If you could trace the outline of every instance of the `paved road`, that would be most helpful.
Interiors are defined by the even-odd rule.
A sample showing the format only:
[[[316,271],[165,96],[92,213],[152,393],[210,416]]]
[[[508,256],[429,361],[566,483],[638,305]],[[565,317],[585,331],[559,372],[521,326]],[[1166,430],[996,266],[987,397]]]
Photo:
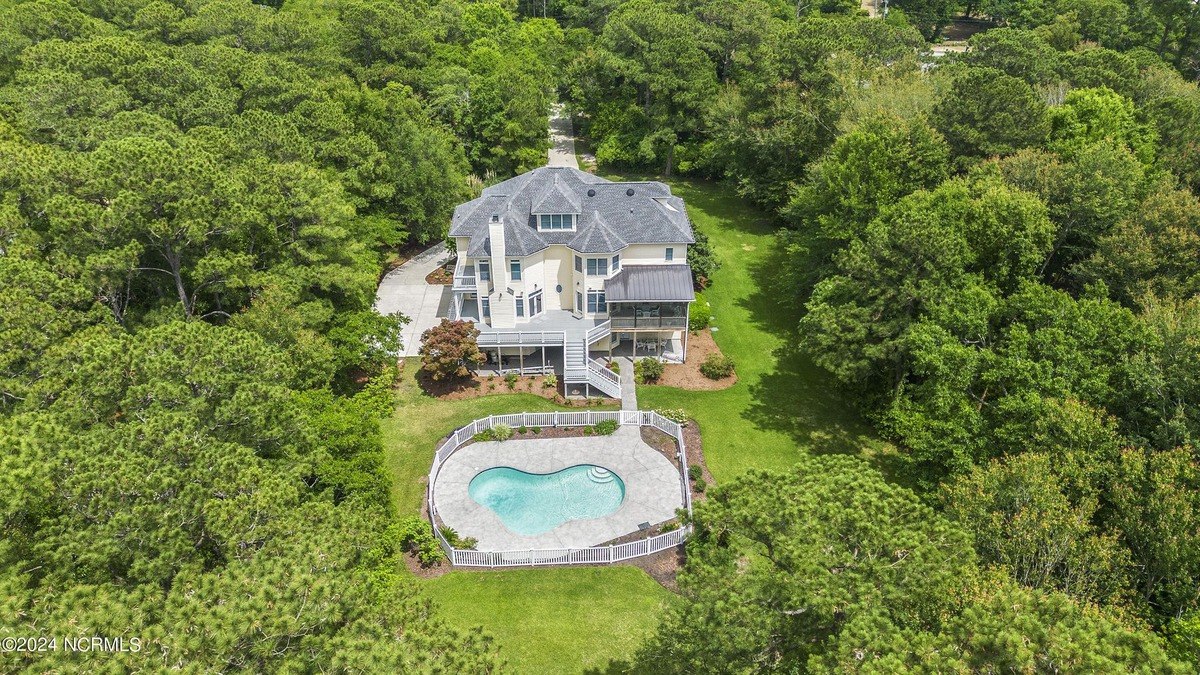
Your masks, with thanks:
[[[552,108],[550,122],[551,145],[548,155],[548,166],[564,166],[578,168],[578,164],[575,153],[572,124],[570,118],[564,114],[562,104],[555,104]]]
[[[438,323],[439,318],[447,315],[451,294],[449,286],[426,284],[425,277],[450,257],[443,242],[424,251],[391,272],[382,280],[377,290],[375,307],[378,312],[386,314],[398,311],[413,320],[403,328],[401,356],[417,356],[420,345],[420,336],[424,331]]]

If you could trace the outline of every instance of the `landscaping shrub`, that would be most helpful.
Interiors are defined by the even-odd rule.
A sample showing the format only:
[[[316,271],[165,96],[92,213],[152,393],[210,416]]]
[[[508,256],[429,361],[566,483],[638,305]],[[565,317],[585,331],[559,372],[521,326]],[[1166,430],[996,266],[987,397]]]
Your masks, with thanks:
[[[635,374],[639,382],[643,384],[647,384],[655,382],[662,376],[664,369],[663,363],[657,359],[653,358],[644,358],[635,362]]]
[[[703,478],[699,478],[694,481],[694,488],[697,493],[704,493],[707,487],[707,482]]]
[[[701,296],[697,294],[697,299],[692,305],[689,310],[688,323],[688,328],[691,333],[696,333],[708,327],[711,321],[711,307],[707,301]]]
[[[681,409],[655,409],[656,413],[665,418],[682,425],[686,424],[689,418],[685,410]]]
[[[511,426],[503,424],[493,426],[490,430],[492,433],[493,440],[500,441],[505,441],[511,438],[514,432]]]
[[[709,379],[716,380],[724,379],[730,376],[734,373],[734,361],[729,357],[721,354],[713,353],[708,356],[702,363],[700,367],[701,374]]]
[[[426,566],[435,564],[444,558],[444,552],[434,536],[430,524],[416,515],[401,519],[389,528],[389,534],[395,538],[396,545],[403,551],[412,553],[421,565]]]
[[[557,386],[558,382],[557,377],[555,373],[549,373],[544,377],[543,387],[548,388],[553,388]]]
[[[521,435],[525,435],[528,431],[527,427],[523,425],[522,425],[517,428],[517,433]]]
[[[541,427],[536,426],[531,428],[532,432],[535,434],[540,434],[542,430]]]
[[[697,464],[690,464],[688,470],[688,475],[690,479],[694,481],[701,480],[703,475],[703,471],[701,466]]]
[[[594,435],[595,431],[594,427],[590,426],[584,426],[583,429],[583,435],[588,436]]]
[[[620,364],[616,361],[610,361],[607,366],[613,373],[620,374]]]
[[[595,432],[599,435],[611,435],[618,429],[619,424],[616,420],[610,419],[608,420],[603,420],[595,425]]]
[[[510,390],[514,389],[519,377],[518,373],[511,372],[504,376],[507,386]]]
[[[452,548],[464,550],[473,550],[477,545],[477,540],[471,537],[463,538],[452,528],[448,526],[442,526],[439,531],[444,539],[449,543]]]
[[[440,324],[429,329],[421,335],[422,342],[419,351],[421,358],[421,367],[434,381],[458,379],[469,377],[471,373],[471,368],[483,363],[484,357],[478,348],[476,342],[479,331],[471,321],[451,321],[443,319]]]
[[[673,521],[663,524],[660,529],[662,533],[673,531],[679,529],[680,526],[678,522]]]

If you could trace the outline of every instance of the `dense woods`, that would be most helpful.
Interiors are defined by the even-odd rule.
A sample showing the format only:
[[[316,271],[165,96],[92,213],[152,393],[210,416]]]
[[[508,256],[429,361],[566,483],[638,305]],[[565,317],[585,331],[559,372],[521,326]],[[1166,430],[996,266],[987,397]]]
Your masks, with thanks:
[[[905,464],[887,477],[859,458],[816,456],[787,473],[755,472],[716,488],[697,510],[676,606],[629,667],[633,672],[1192,671],[1200,661],[1200,97],[1196,84],[1200,16],[1190,4],[1124,0],[989,2],[896,1],[887,19],[868,19],[850,2],[628,0],[466,1],[35,0],[0,4],[0,613],[20,632],[141,636],[149,646],[111,658],[120,669],[493,672],[504,665],[487,636],[446,628],[401,570],[402,527],[390,501],[378,420],[393,411],[391,389],[402,318],[372,311],[375,283],[397,247],[441,240],[452,208],[489,182],[544,164],[548,106],[563,99],[602,166],[727,181],[779,221],[773,294],[796,328],[794,341],[901,451]],[[930,59],[924,49],[957,10],[997,21],[964,55]],[[74,656],[2,654],[4,669],[71,669]],[[697,272],[703,285],[718,261],[705,246]]]
[[[858,8],[762,2],[707,3],[632,0],[620,3],[568,3],[560,9],[567,24],[588,32],[564,90],[586,122],[598,161],[731,180],[743,195],[776,212],[781,222],[777,293],[797,318],[796,346],[835,379],[907,456],[906,478],[938,513],[908,527],[887,497],[867,498],[872,488],[844,485],[845,474],[875,471],[853,463],[799,467],[797,476],[757,476],[717,492],[716,504],[702,506],[682,585],[689,600],[668,622],[646,657],[672,652],[682,673],[716,661],[806,669],[1004,668],[1081,670],[1170,669],[1148,628],[1170,634],[1175,656],[1195,663],[1200,572],[1200,438],[1200,202],[1196,198],[1200,95],[1194,82],[1192,10],[1138,2],[1005,3],[969,7],[899,2],[885,20],[849,16]],[[906,588],[890,568],[922,545],[948,545],[950,535],[926,530],[930,517],[974,544],[953,588],[937,589],[932,573],[921,577],[922,591]],[[1071,661],[1062,642],[980,655],[975,639],[1010,644],[999,632],[1024,621],[1073,626],[1093,644],[1073,648],[1115,661]],[[995,19],[1000,26],[974,36],[965,55],[921,60],[919,49],[957,8]],[[884,595],[869,603],[848,586],[861,576]],[[830,490],[826,503],[791,515],[801,497]],[[923,590],[940,599],[925,615],[911,613]],[[1023,616],[991,623],[994,601]],[[760,598],[741,611],[722,601],[735,594]],[[863,513],[891,528],[864,531]],[[911,641],[899,648],[886,637],[894,629]]]
[[[339,2],[274,10],[247,2],[71,1],[15,2],[0,14],[0,455],[1,587],[6,634],[139,636],[146,646],[109,661],[128,669],[247,670],[257,672],[343,670],[487,671],[498,662],[484,639],[440,627],[402,574],[377,419],[391,412],[390,379],[403,316],[381,317],[370,308],[385,254],[401,244],[440,240],[451,209],[489,175],[515,173],[544,161],[550,71],[563,33],[553,21],[520,21],[500,4]],[[5,668],[67,668],[71,654],[4,654]]]

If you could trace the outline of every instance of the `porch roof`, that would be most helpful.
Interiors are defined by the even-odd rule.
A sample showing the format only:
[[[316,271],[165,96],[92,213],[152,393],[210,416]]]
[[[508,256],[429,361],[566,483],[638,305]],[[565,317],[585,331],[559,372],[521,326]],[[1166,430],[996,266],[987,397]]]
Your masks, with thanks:
[[[605,281],[606,302],[692,302],[695,298],[690,266],[686,264],[659,264],[655,265],[626,265],[616,274]]]

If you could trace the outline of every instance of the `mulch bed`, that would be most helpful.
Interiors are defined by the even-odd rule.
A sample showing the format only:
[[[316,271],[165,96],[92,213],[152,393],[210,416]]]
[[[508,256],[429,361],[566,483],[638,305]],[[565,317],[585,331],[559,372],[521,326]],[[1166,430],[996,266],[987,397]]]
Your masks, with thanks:
[[[439,267],[427,275],[425,279],[426,283],[432,285],[449,285],[453,283],[453,272],[443,267]]]
[[[712,380],[704,376],[700,371],[700,366],[710,354],[720,354],[721,352],[708,328],[688,337],[688,360],[684,364],[665,364],[663,375],[655,384],[675,387],[687,390],[711,391],[725,389],[737,383],[736,373],[720,380]]]
[[[563,406],[584,408],[605,405],[615,405],[619,403],[618,399],[595,397],[588,399],[570,399],[565,397],[561,377],[556,387],[546,387],[546,376],[523,376],[518,378],[511,389],[504,377],[494,376],[483,376],[476,374],[464,379],[435,381],[423,373],[418,373],[417,380],[423,391],[437,399],[450,401],[467,400],[490,395],[512,393],[524,393],[537,395]]]

